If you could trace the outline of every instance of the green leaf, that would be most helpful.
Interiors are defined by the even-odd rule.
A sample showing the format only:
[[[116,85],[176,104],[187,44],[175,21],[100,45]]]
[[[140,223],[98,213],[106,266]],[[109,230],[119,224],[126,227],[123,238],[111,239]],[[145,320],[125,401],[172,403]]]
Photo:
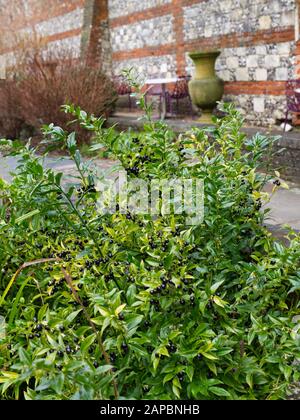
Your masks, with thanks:
[[[209,387],[209,391],[218,396],[225,397],[231,398],[231,394],[223,388],[219,387],[211,386],[213,387]]]
[[[51,334],[46,333],[46,336],[49,343],[52,347],[53,349],[57,349],[59,348],[59,344],[49,335]]]
[[[190,381],[192,382],[194,374],[194,367],[192,366],[187,366],[185,370],[186,373]]]
[[[115,311],[115,314],[116,316],[121,313],[126,306],[126,304],[124,304],[120,305]]]
[[[77,144],[76,143],[76,134],[77,133],[73,132],[72,133],[71,132],[67,138],[67,146],[71,154],[73,154],[75,153]]]
[[[201,351],[201,354],[206,358],[210,360],[218,360],[218,357],[215,356],[211,354]]]
[[[168,357],[169,355],[169,353],[166,347],[164,346],[163,346],[156,350],[157,353]]]
[[[36,215],[40,213],[40,210],[36,209],[37,210],[34,210],[22,216],[21,216],[14,221],[16,222],[14,223],[19,224],[26,220],[31,218]]]
[[[128,331],[135,328],[143,321],[144,317],[143,315],[137,315],[135,316],[131,316],[128,320],[127,327]]]
[[[256,331],[252,330],[250,332],[249,330],[248,337],[248,345],[252,345],[251,344],[253,341],[256,335]]]
[[[225,280],[220,280],[222,281],[217,282],[212,285],[210,289],[211,293],[215,293],[222,284],[223,284]]]
[[[160,358],[156,358],[156,356],[153,360],[153,365],[154,371],[156,371],[158,367],[160,360]]]
[[[96,334],[92,333],[94,334],[92,334],[86,338],[85,338],[83,342],[82,342],[80,347],[82,352],[86,352],[91,345],[93,344],[96,338]]]
[[[96,151],[100,149],[102,149],[106,147],[106,145],[101,143],[98,143],[93,145],[88,149],[91,151]]]
[[[172,388],[173,392],[178,399],[180,399],[180,392],[179,388],[178,388],[173,384]]]
[[[112,320],[108,317],[104,319],[101,331],[101,336],[102,336],[106,328],[110,325],[111,321]]]
[[[233,201],[234,202],[230,202],[224,203],[220,206],[224,209],[226,209],[231,207],[235,205],[237,203]]]
[[[8,323],[12,326],[19,309],[20,309],[19,304],[19,302],[23,294],[23,290],[27,284],[31,279],[31,277],[27,277],[21,285],[19,290],[14,301],[10,314]]]
[[[216,365],[212,362],[207,362],[207,365],[210,370],[216,375],[217,375],[217,370]]]
[[[96,373],[99,374],[103,374],[111,370],[112,368],[113,370],[113,366],[111,365],[104,365],[102,366],[101,366],[96,369]]]
[[[38,313],[38,319],[40,322],[43,321],[44,318],[46,313],[47,313],[48,308],[48,304],[43,305],[39,310]]]
[[[68,323],[72,323],[77,316],[82,310],[83,309],[79,309],[79,310],[73,312],[67,316],[66,320]]]
[[[209,393],[208,392],[208,388],[202,383],[197,383],[193,382],[188,386],[190,386],[191,392],[193,396],[195,399],[200,396],[199,395],[199,394],[203,396],[208,397]]]
[[[175,387],[179,389],[183,388],[182,387],[179,380],[177,376],[173,378],[172,382]]]
[[[173,379],[174,375],[174,373],[169,373],[164,377],[163,381],[163,385],[167,382],[168,382]]]
[[[144,350],[144,348],[136,343],[129,342],[129,346],[131,349],[132,350],[137,354],[144,357],[148,356],[148,354],[146,350]]]
[[[250,388],[252,389],[253,387],[253,377],[252,373],[247,373],[246,376],[246,381]]]
[[[215,304],[223,308],[226,306],[224,305],[229,305],[227,304],[229,303],[221,299],[217,296],[213,296],[213,300]]]
[[[101,315],[105,317],[109,317],[110,315],[110,314],[106,309],[99,307],[98,309]]]
[[[63,373],[61,372],[54,377],[56,378],[53,378],[51,383],[51,387],[57,394],[61,394],[63,389],[64,383],[65,378]]]
[[[28,352],[22,348],[19,348],[19,358],[21,362],[28,366],[30,366],[32,362],[31,359],[31,358]]]
[[[160,262],[153,259],[146,259],[146,262],[151,266],[155,267],[159,267],[160,263]]]

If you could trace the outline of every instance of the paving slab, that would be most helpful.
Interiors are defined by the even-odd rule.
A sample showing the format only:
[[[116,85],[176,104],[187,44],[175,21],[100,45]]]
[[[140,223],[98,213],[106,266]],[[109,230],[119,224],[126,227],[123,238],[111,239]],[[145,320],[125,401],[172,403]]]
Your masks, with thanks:
[[[75,165],[73,161],[65,157],[60,159],[56,158],[49,158],[44,158],[45,167],[54,169],[58,171],[61,171],[65,173],[72,173],[75,169]],[[5,157],[0,155],[0,177],[7,181],[10,181],[12,177],[10,173],[14,173],[19,165],[17,157],[10,157],[12,156]]]
[[[271,209],[269,216],[266,220],[266,223],[273,226],[278,226],[286,224],[290,226],[294,229],[300,231],[300,187],[291,187],[290,190],[280,189],[272,196],[270,204],[266,205]]]

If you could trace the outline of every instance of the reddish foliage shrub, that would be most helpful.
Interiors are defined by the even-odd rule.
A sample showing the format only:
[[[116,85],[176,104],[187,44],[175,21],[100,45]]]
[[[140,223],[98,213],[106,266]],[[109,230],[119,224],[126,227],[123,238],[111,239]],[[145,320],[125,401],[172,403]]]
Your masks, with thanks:
[[[13,80],[8,79],[0,82],[0,135],[3,136],[14,138],[18,137],[24,123],[21,118],[20,111],[18,108],[18,104],[15,100],[15,84]]]
[[[35,52],[31,57],[27,56],[25,61],[17,67],[4,83],[0,90],[0,131],[3,136],[19,136],[21,127],[30,127],[38,133],[41,125],[55,121],[61,126],[65,128],[70,119],[68,115],[61,112],[61,104],[72,103],[78,105],[96,116],[107,115],[111,112],[117,97],[112,82],[100,69],[74,59],[72,53],[65,52],[63,58],[41,52]],[[88,140],[88,135],[80,129],[79,136],[79,141],[83,142]]]

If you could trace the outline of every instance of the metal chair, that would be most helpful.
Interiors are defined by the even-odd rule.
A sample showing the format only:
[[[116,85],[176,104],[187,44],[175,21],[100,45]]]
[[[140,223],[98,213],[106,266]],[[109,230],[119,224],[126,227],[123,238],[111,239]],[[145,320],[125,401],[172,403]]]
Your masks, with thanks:
[[[148,103],[148,97],[151,96],[149,97],[153,96],[158,98],[158,106],[159,118],[161,117],[162,113],[162,102],[164,99],[164,94],[163,89],[161,84],[153,84],[155,85],[150,85],[146,92],[145,98],[146,106]]]
[[[192,115],[194,111],[193,110],[192,102],[190,96],[188,87],[188,83],[191,78],[190,76],[179,76],[172,91],[171,91],[167,93],[167,97],[168,109],[171,115],[171,116],[175,116],[179,114],[180,114],[179,106],[180,100],[184,99],[188,99],[188,104],[189,110],[191,114]]]
[[[123,75],[118,75],[113,77],[113,81],[115,89],[118,95],[121,96],[128,95],[128,100],[129,108],[131,111],[132,107],[132,98],[131,100],[132,89],[131,87],[126,80]]]
[[[286,126],[288,121],[288,117],[289,113],[299,114],[300,112],[300,79],[295,79],[297,80],[290,80],[286,82],[286,91],[287,107],[285,116],[284,127],[283,131],[285,132]]]

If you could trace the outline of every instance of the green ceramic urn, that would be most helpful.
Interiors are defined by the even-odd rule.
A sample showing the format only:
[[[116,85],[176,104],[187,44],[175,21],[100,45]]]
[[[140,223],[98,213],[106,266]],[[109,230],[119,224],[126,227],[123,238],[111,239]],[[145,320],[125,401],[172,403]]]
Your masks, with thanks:
[[[204,112],[210,112],[216,107],[216,102],[221,100],[224,92],[224,81],[218,77],[215,72],[215,64],[216,60],[220,54],[220,51],[211,51],[209,52],[197,52],[189,53],[190,58],[194,61],[195,67],[195,73],[192,80],[189,83],[189,91],[193,104]]]

